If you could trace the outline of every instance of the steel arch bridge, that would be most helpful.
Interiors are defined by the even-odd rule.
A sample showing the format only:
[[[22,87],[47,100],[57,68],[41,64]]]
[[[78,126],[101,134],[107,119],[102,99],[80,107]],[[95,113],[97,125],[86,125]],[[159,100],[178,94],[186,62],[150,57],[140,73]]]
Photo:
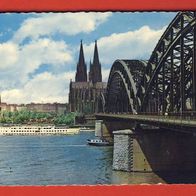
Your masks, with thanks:
[[[179,114],[196,111],[196,12],[179,12],[167,28],[161,37],[152,53],[151,57],[148,61],[132,60],[116,60],[113,64],[109,76],[103,111],[107,113],[123,113],[128,112],[133,114],[142,113],[167,114],[172,113]]]

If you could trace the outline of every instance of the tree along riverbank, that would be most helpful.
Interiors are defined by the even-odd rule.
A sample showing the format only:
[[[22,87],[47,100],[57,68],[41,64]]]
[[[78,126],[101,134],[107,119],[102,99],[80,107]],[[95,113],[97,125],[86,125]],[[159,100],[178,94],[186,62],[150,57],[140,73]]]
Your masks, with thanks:
[[[76,113],[59,114],[53,113],[45,113],[33,111],[23,110],[21,111],[17,111],[11,112],[5,111],[1,111],[0,116],[0,123],[11,124],[27,124],[42,123],[60,125],[66,125],[70,126],[74,125],[74,121],[76,114]]]

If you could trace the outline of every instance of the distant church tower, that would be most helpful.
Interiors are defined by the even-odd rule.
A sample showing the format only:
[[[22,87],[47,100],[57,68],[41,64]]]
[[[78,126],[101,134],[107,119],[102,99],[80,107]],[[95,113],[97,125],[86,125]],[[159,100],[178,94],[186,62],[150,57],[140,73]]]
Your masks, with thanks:
[[[80,49],[79,58],[77,66],[77,69],[75,78],[75,82],[87,82],[87,68],[85,62],[83,48],[82,40],[81,39]]]
[[[95,41],[95,42],[94,52],[93,63],[90,62],[89,80],[89,81],[93,83],[93,84],[98,82],[102,82],[101,66],[99,59],[98,49],[97,45],[97,41]]]

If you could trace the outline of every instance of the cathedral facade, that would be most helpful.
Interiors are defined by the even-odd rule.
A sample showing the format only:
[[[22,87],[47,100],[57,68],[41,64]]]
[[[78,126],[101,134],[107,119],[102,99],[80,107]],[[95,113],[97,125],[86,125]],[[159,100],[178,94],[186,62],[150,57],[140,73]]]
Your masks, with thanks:
[[[90,66],[88,75],[87,73],[87,67],[85,61],[83,47],[82,40],[80,46],[79,59],[77,64],[77,68],[75,78],[75,82],[71,81],[70,80],[69,99],[69,106],[70,112],[76,112],[86,114],[92,114],[102,110],[102,106],[99,104],[103,104],[103,100],[105,95],[107,84],[106,82],[102,82],[102,79],[101,64],[99,60],[99,56],[98,52],[97,41],[95,41],[95,46],[94,51],[93,62],[90,62]]]

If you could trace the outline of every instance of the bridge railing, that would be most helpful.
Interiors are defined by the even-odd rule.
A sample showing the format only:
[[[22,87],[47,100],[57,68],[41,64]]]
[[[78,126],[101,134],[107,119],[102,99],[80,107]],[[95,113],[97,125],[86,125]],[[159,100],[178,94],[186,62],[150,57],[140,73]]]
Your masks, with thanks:
[[[161,120],[167,119],[180,120],[192,121],[196,121],[196,111],[184,111],[186,112],[173,113],[175,112],[171,113],[173,112],[166,113],[148,112],[142,112],[135,114],[134,114],[130,112],[114,112],[104,113],[107,114],[115,114],[120,115],[118,114],[127,115],[134,115],[138,116],[138,117],[142,115],[143,116],[147,116],[145,117],[149,119],[150,117],[153,118],[157,118]]]
[[[176,126],[181,129],[184,127],[186,127],[191,128],[196,127],[196,111],[192,112],[194,111],[189,112],[188,110],[188,112],[178,113],[167,113],[163,114],[159,113],[152,113],[146,112],[135,114],[128,112],[121,113],[117,112],[103,113],[101,113],[101,115],[105,115],[110,117],[126,119],[131,119],[137,121],[138,121],[143,124],[155,124],[153,125],[158,126],[161,124],[165,126],[169,126],[170,127],[171,125],[176,127]]]
[[[186,125],[191,126],[196,126],[196,111],[192,112],[191,110],[191,112],[187,111],[189,112],[175,113],[167,113],[163,114],[151,113],[141,113],[137,114],[138,118],[145,119],[143,120],[150,121],[154,121],[167,124],[177,124],[182,126]]]

